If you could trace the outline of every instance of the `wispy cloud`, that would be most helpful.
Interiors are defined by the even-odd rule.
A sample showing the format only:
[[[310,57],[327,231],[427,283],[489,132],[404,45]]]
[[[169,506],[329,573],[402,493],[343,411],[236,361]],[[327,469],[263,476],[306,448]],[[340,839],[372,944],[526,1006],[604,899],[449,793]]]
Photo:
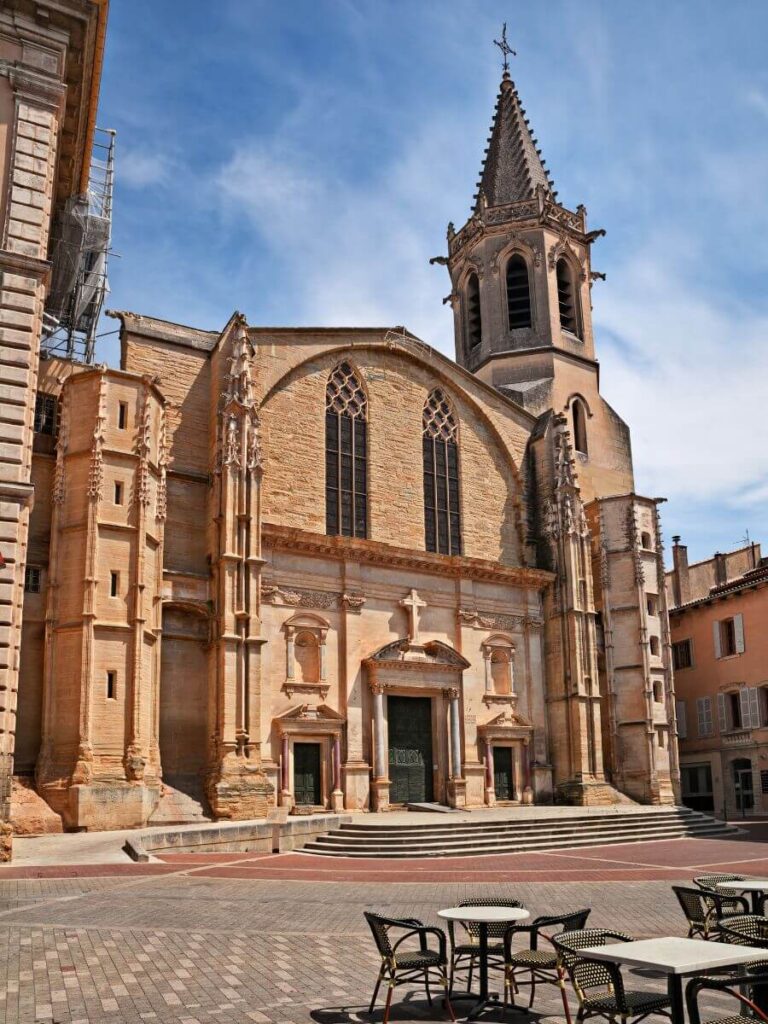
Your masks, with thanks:
[[[173,170],[173,162],[166,154],[151,152],[145,150],[128,148],[124,151],[118,150],[118,167],[120,183],[132,188],[144,188],[148,186],[163,184],[169,181]]]

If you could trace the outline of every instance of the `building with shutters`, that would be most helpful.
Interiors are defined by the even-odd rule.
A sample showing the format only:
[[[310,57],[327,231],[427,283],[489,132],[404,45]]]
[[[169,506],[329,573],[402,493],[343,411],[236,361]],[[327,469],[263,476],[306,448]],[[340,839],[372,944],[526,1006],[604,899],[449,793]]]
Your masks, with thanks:
[[[436,802],[457,807],[559,801],[588,805],[621,802],[674,803],[678,789],[677,746],[658,501],[635,492],[629,429],[601,395],[592,320],[592,245],[604,232],[588,229],[586,209],[560,204],[507,71],[501,82],[479,186],[465,225],[447,230],[447,252],[432,261],[447,267],[455,326],[455,361],[399,327],[292,328],[251,325],[237,312],[222,329],[206,330],[121,311],[121,369],[48,360],[38,388],[56,401],[56,414],[41,400],[38,423],[56,435],[34,458],[36,501],[32,517],[15,765],[68,828],[116,828],[207,813],[219,818],[254,818],[273,809],[379,811],[411,803]]]
[[[768,814],[768,630],[768,561],[762,558],[759,543],[688,565],[686,547],[674,538],[674,569],[666,575],[675,681],[683,803],[693,808],[726,817]]]

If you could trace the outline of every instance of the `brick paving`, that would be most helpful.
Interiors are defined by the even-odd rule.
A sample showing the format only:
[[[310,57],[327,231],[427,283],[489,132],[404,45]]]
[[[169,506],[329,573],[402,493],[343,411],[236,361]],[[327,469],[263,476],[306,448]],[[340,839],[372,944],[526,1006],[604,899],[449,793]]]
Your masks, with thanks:
[[[454,861],[446,875],[415,880],[403,870],[396,881],[345,879],[350,862],[335,862],[332,880],[310,881],[252,876],[233,877],[233,872],[298,861],[320,870],[328,861],[295,854],[279,858],[229,856],[229,866],[203,857],[168,858],[167,873],[84,877],[61,871],[65,877],[10,877],[11,868],[0,872],[0,1020],[25,1024],[79,1024],[132,1022],[198,1024],[235,1022],[345,1024],[370,1021],[366,1011],[378,964],[361,912],[368,908],[396,916],[416,916],[438,925],[437,910],[474,895],[521,898],[533,914],[593,907],[590,924],[625,928],[634,935],[685,934],[684,922],[670,889],[670,879],[689,880],[691,862],[711,864],[720,856],[759,865],[766,847],[754,842],[728,843],[681,841],[558,853],[565,862],[581,865],[582,878],[555,878],[522,879],[523,868],[501,872],[487,863],[501,858]],[[430,1013],[421,991],[400,989],[392,1021],[443,1020],[439,1005]],[[562,1019],[557,992],[543,988],[537,993],[536,1012],[528,1018],[509,1014],[507,1021]],[[616,878],[616,871],[650,863],[665,875],[654,880]],[[638,987],[657,987],[664,982],[646,977],[635,979]],[[485,881],[473,878],[482,860]],[[536,854],[537,871],[547,871]],[[381,1004],[372,1021],[381,1022]]]

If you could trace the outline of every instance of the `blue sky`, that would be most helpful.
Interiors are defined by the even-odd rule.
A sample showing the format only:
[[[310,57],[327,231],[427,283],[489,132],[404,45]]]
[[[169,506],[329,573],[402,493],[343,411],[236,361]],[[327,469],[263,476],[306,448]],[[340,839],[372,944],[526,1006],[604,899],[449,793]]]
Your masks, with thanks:
[[[498,53],[492,43],[505,19],[516,57],[511,70],[564,204],[588,206],[590,226],[609,232],[594,247],[594,267],[608,274],[592,291],[603,394],[632,427],[637,490],[670,499],[663,516],[666,537],[681,533],[694,559],[737,546],[746,532],[768,544],[768,344],[768,69],[764,55],[768,7],[762,0],[663,0],[550,0],[546,3],[499,0],[219,0],[112,0],[99,124],[118,131],[111,293],[108,306],[219,329],[236,307],[255,325],[404,325],[447,354],[453,353],[452,317],[441,301],[450,289],[445,268],[428,266],[428,257],[444,252],[446,224],[467,218],[500,77]],[[100,341],[99,358],[117,364],[115,336]]]

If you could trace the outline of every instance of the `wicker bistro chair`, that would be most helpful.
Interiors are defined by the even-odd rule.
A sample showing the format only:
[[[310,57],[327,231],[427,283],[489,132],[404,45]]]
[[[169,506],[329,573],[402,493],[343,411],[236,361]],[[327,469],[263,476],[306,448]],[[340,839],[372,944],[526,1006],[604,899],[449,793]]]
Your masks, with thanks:
[[[742,968],[740,973],[723,978],[716,978],[709,976],[692,979],[686,987],[686,1001],[689,1024],[702,1024],[698,1000],[699,996],[702,991],[728,995],[737,1001],[736,1013],[707,1021],[706,1024],[747,1024],[750,1019],[758,1021],[768,1022],[766,1010],[768,1006],[768,974],[764,965],[757,971],[746,971]]]
[[[584,930],[591,909],[585,909],[570,914],[555,916],[540,916],[527,925],[512,925],[506,931],[504,937],[504,953],[505,975],[504,1004],[513,1003],[512,993],[518,991],[521,986],[530,986],[529,1008],[533,1006],[537,984],[554,984],[561,989],[566,1016],[571,1021],[565,991],[565,970],[559,959],[553,943],[553,935],[544,931],[551,929],[557,934]],[[528,935],[528,948],[513,949],[512,944],[517,934]],[[530,975],[529,980],[519,981],[519,974]],[[539,948],[542,938],[546,944],[544,948]]]
[[[713,890],[709,891],[701,889],[678,886],[672,886],[688,923],[688,938],[697,937],[707,940],[712,939],[720,940],[721,936],[718,927],[720,921],[731,916],[749,914],[749,905],[743,897],[722,895]]]
[[[768,918],[757,915],[747,913],[740,915],[726,917],[718,922],[718,930],[723,941],[741,945],[754,946],[758,948],[768,948]]]
[[[445,934],[440,928],[426,926],[417,919],[390,919],[368,912],[364,912],[382,961],[368,1012],[373,1013],[381,982],[386,980],[388,987],[384,1013],[383,1024],[388,1024],[394,987],[416,981],[424,984],[428,1001],[431,1006],[430,974],[436,975],[444,991],[444,1004],[452,1021],[456,1020],[449,998],[447,969],[448,965]],[[414,936],[419,938],[419,949],[399,950],[403,943]],[[438,949],[429,948],[428,936],[435,936]],[[391,931],[404,931],[394,943],[390,935]]]
[[[698,887],[705,890],[716,890],[717,884],[721,882],[742,881],[746,881],[746,876],[735,874],[710,874],[708,875],[698,876],[693,879],[694,884]]]
[[[609,962],[593,960],[580,956],[580,950],[590,947],[632,941],[632,937],[622,932],[593,929],[584,930],[567,932],[553,937],[552,941],[571,980],[579,1002],[579,1008],[576,1020],[580,1022],[595,1016],[605,1018],[613,1024],[619,1019],[624,1024],[631,1020],[636,1024],[652,1014],[659,1014],[671,1018],[669,997],[665,994],[625,989],[620,966]]]
[[[468,973],[467,990],[471,989],[474,966],[479,954],[479,924],[474,922],[458,923],[463,932],[457,939],[454,921],[448,920],[447,924],[450,949],[450,979],[449,992],[453,992],[456,974]],[[508,926],[508,921],[488,924],[488,968],[504,971],[504,936]],[[522,902],[513,899],[474,898],[459,903],[458,907],[498,906],[514,908],[523,908]]]

